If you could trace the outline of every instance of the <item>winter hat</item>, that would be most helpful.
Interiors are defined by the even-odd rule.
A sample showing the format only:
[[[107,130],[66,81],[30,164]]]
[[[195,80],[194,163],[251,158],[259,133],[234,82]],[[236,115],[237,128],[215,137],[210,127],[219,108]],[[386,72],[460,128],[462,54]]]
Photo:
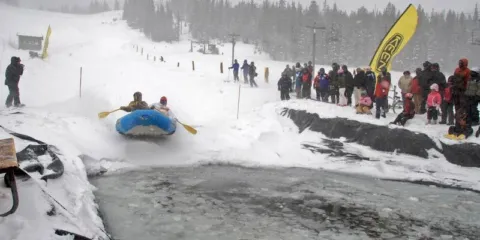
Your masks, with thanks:
[[[411,74],[410,71],[406,70],[408,71],[404,71],[403,74],[404,75],[410,75]]]
[[[358,68],[356,69],[357,73],[360,72],[364,71],[362,70],[364,69]]]
[[[413,94],[411,93],[406,93],[405,96],[406,98],[411,99],[413,98]]]
[[[435,83],[431,85],[430,89],[438,92],[439,91],[439,87],[438,84]]]
[[[320,68],[319,73],[325,73],[325,69],[324,68]]]

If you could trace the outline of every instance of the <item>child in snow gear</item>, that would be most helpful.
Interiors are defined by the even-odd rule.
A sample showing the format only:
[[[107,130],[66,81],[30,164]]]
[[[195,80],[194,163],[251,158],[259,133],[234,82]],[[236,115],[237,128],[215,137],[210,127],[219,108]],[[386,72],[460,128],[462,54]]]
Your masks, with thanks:
[[[316,91],[316,98],[319,102],[320,100],[323,102],[328,102],[329,82],[329,76],[325,73],[325,69],[321,67],[314,81],[314,87]]]
[[[258,76],[258,75],[256,71],[256,65],[255,67],[254,62],[251,62],[249,69],[250,85],[252,87],[258,87],[258,86],[255,81],[255,77]]]
[[[412,99],[413,99],[413,94],[411,93],[406,93],[405,96],[405,100],[403,112],[398,115],[396,119],[392,122],[389,124],[394,124],[404,126],[408,120],[413,118],[415,115],[415,105]]]
[[[361,96],[358,104],[356,107],[356,113],[359,114],[367,114],[371,115],[372,114],[370,110],[371,104],[372,106],[372,101],[370,97],[368,95],[366,91],[367,90],[362,89],[361,92]]]
[[[134,97],[134,101],[130,102],[128,106],[124,106],[120,107],[120,109],[127,112],[131,112],[136,110],[149,109],[150,109],[149,105],[144,101],[142,99],[142,93],[138,92],[135,92],[133,96]]]
[[[389,92],[390,85],[389,81],[385,78],[381,78],[383,79],[379,82],[377,84],[375,92],[376,110],[376,118],[379,119],[381,115],[384,118],[386,118],[386,113],[385,109],[388,108],[387,104],[387,100]]]
[[[243,64],[241,68],[243,70],[244,82],[246,84],[248,84],[249,81],[248,76],[250,71],[250,67],[247,61],[248,60],[244,60]]]
[[[11,56],[11,62],[6,69],[5,74],[6,79],[5,80],[5,85],[8,86],[9,91],[9,95],[7,96],[6,103],[5,103],[7,108],[12,106],[12,102],[15,107],[21,107],[25,104],[21,104],[19,94],[19,89],[18,85],[20,80],[20,78],[23,74],[24,70],[24,66],[25,65],[21,64],[21,59],[18,57],[13,56],[12,58]]]
[[[290,98],[289,94],[292,88],[291,81],[286,72],[283,72],[282,75],[281,79],[278,81],[277,86],[278,84],[278,89],[280,92],[281,96],[281,100],[290,100]]]
[[[416,75],[412,80],[411,84],[411,88],[410,93],[414,94],[413,95],[413,100],[415,104],[415,111],[416,113],[420,113],[422,101],[422,94],[423,90],[422,89],[419,81],[422,70],[419,68],[418,67],[415,71]]]
[[[451,126],[448,131],[448,135],[445,136],[445,137],[456,140],[462,140],[467,138],[473,134],[473,130],[471,126],[468,124],[466,119],[467,117],[466,109],[461,108],[457,111],[456,116],[456,121],[455,126]]]
[[[433,124],[437,124],[438,114],[440,109],[441,101],[442,103],[442,98],[439,92],[439,86],[435,83],[430,87],[431,91],[427,98],[427,108],[428,106],[427,113],[428,124],[431,124],[431,120],[433,119]]]
[[[448,80],[447,85],[444,90],[443,98],[442,103],[442,119],[440,123],[441,124],[455,125],[454,124],[454,115],[453,108],[454,106],[452,96],[452,91],[453,81],[454,75],[450,76]],[[448,124],[447,121],[447,117],[448,119]]]
[[[234,78],[234,82],[240,81],[239,80],[239,70],[240,66],[237,60],[235,58],[233,65],[228,69],[233,69]]]

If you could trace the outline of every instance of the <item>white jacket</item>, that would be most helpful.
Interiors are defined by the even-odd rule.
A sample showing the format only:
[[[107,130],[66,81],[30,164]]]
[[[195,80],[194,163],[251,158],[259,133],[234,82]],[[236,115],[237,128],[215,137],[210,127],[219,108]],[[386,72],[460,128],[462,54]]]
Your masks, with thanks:
[[[153,104],[152,104],[151,108],[152,108],[160,112],[167,112],[168,116],[173,119],[176,119],[175,115],[173,113],[170,109],[170,108],[165,105],[162,104],[158,102]]]

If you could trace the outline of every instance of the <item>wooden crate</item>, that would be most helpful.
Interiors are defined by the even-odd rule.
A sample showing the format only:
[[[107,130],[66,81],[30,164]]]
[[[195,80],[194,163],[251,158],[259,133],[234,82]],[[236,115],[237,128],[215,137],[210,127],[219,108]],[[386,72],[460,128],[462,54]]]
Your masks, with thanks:
[[[8,139],[4,139],[0,140],[0,172],[7,169],[11,168],[18,167],[18,162],[17,162],[15,145],[13,137]]]

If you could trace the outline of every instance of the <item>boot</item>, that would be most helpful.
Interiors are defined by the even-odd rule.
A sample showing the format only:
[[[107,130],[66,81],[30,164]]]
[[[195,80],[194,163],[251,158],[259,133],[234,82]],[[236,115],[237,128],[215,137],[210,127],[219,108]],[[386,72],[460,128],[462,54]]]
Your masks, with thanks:
[[[436,125],[437,124],[437,120],[433,120],[433,124]]]
[[[446,120],[443,120],[439,122],[439,124],[446,125],[447,124]]]

